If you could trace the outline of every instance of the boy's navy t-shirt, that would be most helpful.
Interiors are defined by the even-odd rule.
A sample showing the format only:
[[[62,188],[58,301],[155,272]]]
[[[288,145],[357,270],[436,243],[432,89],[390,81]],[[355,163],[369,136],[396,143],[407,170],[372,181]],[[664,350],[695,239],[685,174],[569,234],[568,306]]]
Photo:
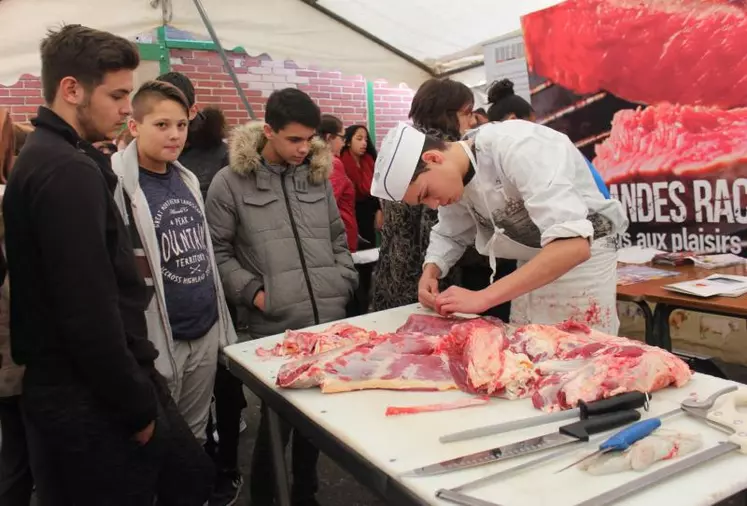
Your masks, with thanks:
[[[156,173],[140,168],[139,182],[148,202],[155,229],[161,256],[161,274],[164,285],[166,304],[173,337],[177,340],[191,340],[200,338],[207,334],[218,319],[217,297],[213,272],[206,241],[208,240],[204,215],[196,199],[183,180],[177,168],[170,164],[165,174]]]

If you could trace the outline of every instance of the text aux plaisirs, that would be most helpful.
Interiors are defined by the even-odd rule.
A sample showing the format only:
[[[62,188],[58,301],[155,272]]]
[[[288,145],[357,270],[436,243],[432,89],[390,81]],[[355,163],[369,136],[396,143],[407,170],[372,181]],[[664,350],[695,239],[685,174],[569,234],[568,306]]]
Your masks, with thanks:
[[[737,255],[742,253],[742,239],[735,235],[721,235],[719,227],[707,234],[704,228],[699,228],[695,230],[682,227],[680,229],[664,232],[645,232],[631,233],[627,232],[617,237],[618,247],[627,248],[634,246],[672,252],[687,251],[693,251],[711,254],[731,253]]]

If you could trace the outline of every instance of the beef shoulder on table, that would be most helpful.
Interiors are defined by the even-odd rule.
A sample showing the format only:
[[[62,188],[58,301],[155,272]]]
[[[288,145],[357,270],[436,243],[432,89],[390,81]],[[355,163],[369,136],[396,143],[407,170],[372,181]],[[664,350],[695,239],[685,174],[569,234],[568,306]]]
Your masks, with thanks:
[[[567,322],[556,325],[525,325],[511,334],[499,320],[482,318],[468,319],[447,319],[414,314],[397,332],[386,334],[368,333],[369,338],[360,343],[357,338],[332,340],[337,344],[345,343],[327,351],[290,360],[280,367],[276,382],[282,388],[319,388],[325,394],[371,389],[439,391],[459,389],[470,394],[513,399],[531,397],[535,407],[545,411],[556,411],[575,407],[580,400],[589,402],[631,391],[653,392],[671,385],[682,386],[690,379],[691,373],[685,362],[667,351],[626,338],[606,335],[579,323]],[[360,332],[351,331],[351,335],[361,336]]]
[[[581,400],[589,402],[632,391],[652,392],[671,386],[681,387],[690,380],[692,374],[686,363],[666,350],[626,338],[607,335],[591,329],[585,325],[572,322],[568,322],[556,326],[530,325],[517,329],[510,346],[523,350],[534,350],[533,358],[541,376],[536,384],[532,400],[535,407],[550,412],[576,407]]]

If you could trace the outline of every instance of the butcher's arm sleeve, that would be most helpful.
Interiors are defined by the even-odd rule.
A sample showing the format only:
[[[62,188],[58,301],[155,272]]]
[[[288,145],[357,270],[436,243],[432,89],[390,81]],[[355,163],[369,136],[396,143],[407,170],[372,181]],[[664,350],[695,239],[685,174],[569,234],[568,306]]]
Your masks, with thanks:
[[[583,198],[574,186],[574,173],[581,156],[570,140],[564,137],[549,136],[547,137],[528,137],[515,141],[506,151],[494,146],[494,159],[502,161],[502,169],[506,179],[518,190],[530,217],[541,233],[541,243],[543,247],[554,240],[581,237],[591,240],[594,232],[592,224],[588,219],[589,210]]]
[[[358,285],[358,275],[348,246],[346,233],[344,224],[340,216],[333,190],[332,185],[329,181],[326,185],[326,194],[329,219],[330,234],[335,262],[343,278],[349,285],[349,295],[352,295]]]
[[[458,202],[447,206],[439,207],[438,214],[438,223],[431,229],[429,244],[424,262],[424,266],[430,263],[434,264],[439,268],[441,278],[445,277],[449,271],[460,259],[468,246],[475,243],[476,227],[473,217],[464,203]]]
[[[56,329],[79,376],[99,401],[110,409],[131,433],[140,431],[156,418],[156,399],[148,377],[129,349],[119,304],[119,289],[107,239],[108,188],[97,167],[72,160],[60,160],[50,176],[31,197],[34,222],[38,224],[36,236],[42,260],[41,270],[49,282],[45,297],[53,311]]]
[[[206,203],[206,217],[208,224],[216,261],[226,297],[233,305],[242,305],[249,308],[253,308],[255,295],[263,288],[263,279],[243,268],[236,257],[235,246],[235,240],[237,229],[241,224],[233,197],[223,172],[224,168],[214,178],[209,188]]]

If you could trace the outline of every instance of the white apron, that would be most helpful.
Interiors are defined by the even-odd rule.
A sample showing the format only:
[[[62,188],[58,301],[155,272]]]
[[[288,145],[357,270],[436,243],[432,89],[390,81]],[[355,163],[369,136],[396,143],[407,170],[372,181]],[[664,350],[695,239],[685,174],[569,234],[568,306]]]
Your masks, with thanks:
[[[553,282],[517,298],[512,301],[510,320],[514,325],[537,324],[554,324],[570,319],[583,323],[596,330],[612,335],[618,335],[619,325],[616,303],[617,270],[617,252],[614,238],[610,236],[593,241],[591,248],[591,258]],[[478,252],[489,257],[493,280],[496,270],[496,258],[517,259],[517,268],[525,264],[539,253],[542,249],[524,245],[510,238],[496,225],[492,211],[504,207],[507,199],[502,185],[498,184],[488,188],[479,183],[476,189],[485,205],[493,227],[492,235],[485,241],[475,241]],[[479,178],[479,169],[471,149],[463,143],[460,143],[470,159]],[[485,232],[473,214],[479,235]]]

